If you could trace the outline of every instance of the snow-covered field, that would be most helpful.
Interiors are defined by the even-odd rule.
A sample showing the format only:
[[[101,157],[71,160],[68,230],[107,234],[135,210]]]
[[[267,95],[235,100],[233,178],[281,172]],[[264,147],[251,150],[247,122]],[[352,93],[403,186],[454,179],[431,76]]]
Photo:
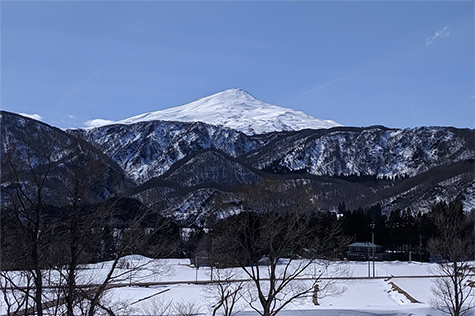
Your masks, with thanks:
[[[278,315],[294,315],[298,316],[323,315],[331,316],[342,315],[360,316],[367,315],[387,315],[440,316],[439,312],[431,308],[429,302],[432,296],[431,289],[433,281],[430,267],[434,264],[413,262],[375,262],[375,278],[357,278],[368,276],[368,262],[348,262],[346,265],[348,274],[356,279],[339,280],[336,285],[343,292],[336,296],[323,297],[319,300],[320,306],[313,305],[311,293],[308,297],[300,299],[289,305]],[[190,261],[185,259],[170,259],[151,263],[153,264],[142,270],[141,274],[129,276],[126,269],[117,272],[124,272],[122,282],[153,282],[186,281],[179,284],[156,285],[147,287],[131,286],[129,285],[109,290],[107,299],[125,307],[121,315],[152,315],[151,309],[158,310],[167,304],[187,306],[203,315],[211,315],[211,306],[215,298],[213,292],[216,286],[211,284],[195,284],[196,280],[202,281],[211,280],[211,269],[207,267],[196,269],[190,265]],[[83,271],[90,276],[86,278],[100,280],[107,270],[108,263],[93,265]],[[243,304],[238,304],[239,316],[249,316],[258,314]],[[420,303],[412,303],[407,296],[394,290],[392,282]],[[145,262],[146,258],[135,256],[132,261]],[[2,315],[4,302],[0,300]],[[214,278],[216,278],[216,270],[213,270]],[[372,275],[372,265],[370,265]]]

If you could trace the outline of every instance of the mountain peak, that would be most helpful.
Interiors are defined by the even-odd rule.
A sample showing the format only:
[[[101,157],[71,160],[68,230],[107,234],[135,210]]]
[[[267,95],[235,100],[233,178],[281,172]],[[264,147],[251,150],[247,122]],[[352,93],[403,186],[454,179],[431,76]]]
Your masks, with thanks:
[[[228,89],[209,96],[209,98],[225,99],[229,99],[237,101],[246,101],[251,102],[260,101],[244,89],[232,88],[233,89]]]
[[[248,135],[268,133],[268,132],[298,130],[309,128],[314,129],[328,128],[342,125],[332,121],[315,118],[303,112],[277,106],[269,104],[259,100],[243,89],[228,89],[181,106],[143,114],[119,121],[114,123],[121,124],[133,124],[138,122],[159,120],[164,121],[175,121],[190,122],[197,121],[219,126],[223,126],[240,131]]]
[[[230,107],[233,108],[237,106],[242,106],[241,111],[248,111],[257,107],[265,105],[260,101],[245,90],[233,88],[222,91],[209,96],[204,97],[190,103],[177,107],[155,112],[153,113],[161,113],[177,109],[190,110],[197,110],[207,112],[214,110],[220,111]],[[217,125],[211,122],[205,122],[215,125]]]
[[[221,96],[234,96],[237,98],[242,98],[257,99],[245,90],[240,88],[232,88],[214,94],[208,97]]]

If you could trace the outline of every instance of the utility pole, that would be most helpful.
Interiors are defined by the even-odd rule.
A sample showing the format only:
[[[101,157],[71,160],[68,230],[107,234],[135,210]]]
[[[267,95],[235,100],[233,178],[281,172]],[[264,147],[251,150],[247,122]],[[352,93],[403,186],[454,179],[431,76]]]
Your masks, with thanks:
[[[370,250],[369,246],[370,246],[368,242],[367,252],[368,252],[367,256],[368,262],[368,279],[371,275],[370,270]]]
[[[374,230],[375,226],[374,221],[371,225],[370,223],[372,239],[372,244],[371,246],[372,250],[372,254],[373,272],[373,279],[375,276],[375,251],[374,234]]]
[[[420,234],[419,237],[420,240],[419,247],[420,260],[418,261],[422,262],[422,234]]]
[[[372,251],[373,267],[373,279],[375,276],[375,251],[374,236],[374,232],[371,232],[372,236]]]

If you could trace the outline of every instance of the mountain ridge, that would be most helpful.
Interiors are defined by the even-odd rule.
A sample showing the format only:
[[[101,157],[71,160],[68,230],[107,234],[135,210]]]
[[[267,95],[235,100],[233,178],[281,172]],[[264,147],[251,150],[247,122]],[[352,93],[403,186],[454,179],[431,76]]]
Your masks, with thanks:
[[[359,127],[334,127],[326,129],[308,129],[251,135],[226,127],[197,122],[158,121],[153,120],[127,124],[116,124],[90,129],[64,131],[32,119],[1,111],[2,169],[9,165],[7,150],[17,149],[33,158],[42,152],[53,153],[55,170],[48,190],[51,200],[60,201],[54,187],[68,177],[68,166],[73,148],[81,148],[92,153],[110,174],[107,191],[114,196],[137,199],[155,211],[184,225],[202,225],[218,211],[220,217],[241,211],[239,197],[233,193],[237,188],[270,178],[285,182],[290,187],[304,184],[319,202],[318,211],[335,211],[342,201],[352,210],[380,204],[382,210],[387,213],[397,209],[410,208],[416,212],[429,210],[431,205],[439,201],[463,197],[465,210],[475,209],[475,171],[474,167],[475,149],[474,130],[449,127],[423,127],[408,129],[398,129],[381,126]],[[217,210],[215,204],[225,199],[232,208]],[[25,154],[17,163],[29,166]],[[112,179],[121,179],[120,186],[112,186]],[[106,195],[98,192],[92,196],[96,200]],[[2,180],[2,188],[8,188],[5,176]]]

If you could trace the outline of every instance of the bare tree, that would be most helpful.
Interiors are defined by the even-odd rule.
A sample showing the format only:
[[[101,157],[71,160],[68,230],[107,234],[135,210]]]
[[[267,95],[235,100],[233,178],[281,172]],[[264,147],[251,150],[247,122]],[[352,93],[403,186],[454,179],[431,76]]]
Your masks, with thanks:
[[[266,180],[255,186],[242,189],[240,197],[246,211],[226,221],[222,226],[218,224],[214,230],[213,251],[216,257],[215,262],[227,266],[239,266],[250,281],[251,288],[243,298],[255,311],[264,316],[273,316],[292,302],[312,292],[322,276],[329,273],[336,274],[343,272],[339,269],[329,269],[337,266],[336,261],[332,261],[336,248],[343,247],[346,243],[341,240],[338,225],[322,232],[310,226],[303,215],[315,209],[315,203],[310,192],[303,186],[294,186],[275,180]],[[329,294],[330,284],[326,283],[321,289],[321,295]],[[306,278],[306,282],[301,282],[300,278]]]
[[[437,230],[438,234],[430,239],[428,245],[428,249],[432,255],[437,261],[437,267],[433,273],[441,276],[435,282],[432,290],[435,297],[431,302],[434,307],[446,314],[453,316],[460,316],[469,314],[475,306],[474,288],[470,279],[473,275],[473,260],[475,256],[475,246],[474,221],[464,213],[461,201],[457,200],[450,203],[440,203],[434,206],[430,214],[433,223]]]
[[[201,312],[201,305],[196,301],[189,301],[183,300],[179,302],[174,304],[174,309],[175,313],[174,314],[181,316],[195,316],[200,314]]]
[[[7,200],[2,203],[8,206],[8,212],[2,212],[2,231],[8,231],[8,235],[2,234],[2,266],[9,268],[13,265],[19,265],[31,275],[34,285],[31,289],[35,309],[38,316],[43,316],[43,269],[46,265],[48,250],[48,240],[51,235],[51,229],[46,225],[47,217],[45,210],[45,199],[46,183],[49,177],[53,161],[53,154],[44,149],[34,152],[22,151],[18,148],[9,147],[2,159],[2,196]],[[4,261],[6,254],[9,258],[9,262]]]
[[[246,281],[242,280],[239,280],[241,277],[236,268],[225,268],[227,269],[218,268],[213,271],[213,283],[207,285],[208,294],[207,295],[208,300],[212,302],[210,307],[213,316],[219,315],[226,316],[231,316],[236,314],[242,308],[238,304],[242,296]]]
[[[4,313],[7,315],[19,315],[22,310],[28,309],[29,305],[29,300],[32,296],[34,288],[32,284],[33,282],[31,274],[27,271],[0,271],[0,287],[3,295],[4,309],[5,307]]]
[[[61,274],[61,284],[57,284],[63,289],[61,295],[64,299],[66,308],[65,316],[73,316],[75,307],[79,298],[79,291],[76,283],[80,264],[90,262],[93,255],[93,244],[100,240],[100,231],[113,210],[112,208],[84,206],[94,201],[90,195],[94,188],[104,187],[105,165],[91,152],[87,152],[78,145],[73,159],[63,166],[64,172],[58,194],[64,200],[62,210],[56,221],[52,224],[56,231],[56,240],[60,240],[63,255],[56,270]],[[53,264],[50,269],[56,268]]]
[[[149,299],[145,302],[140,305],[139,311],[142,315],[151,316],[162,316],[169,315],[172,310],[173,306],[173,300],[168,300],[162,296],[157,296],[159,297],[154,297]]]
[[[114,311],[110,303],[105,295],[115,284],[127,282],[131,284],[138,282],[143,278],[150,277],[151,274],[165,273],[166,269],[158,264],[153,260],[146,258],[132,262],[129,256],[135,253],[150,241],[155,235],[169,227],[170,221],[157,221],[154,226],[144,229],[143,225],[148,222],[148,217],[151,211],[145,208],[137,211],[133,219],[127,222],[127,226],[116,231],[116,250],[113,258],[108,265],[106,275],[101,278],[80,279],[82,292],[82,298],[87,301],[87,308],[84,315],[93,316],[97,314],[99,310],[107,311],[110,315]],[[157,246],[155,254],[158,257],[165,254],[170,248]],[[150,274],[142,275],[143,270],[150,270]]]

